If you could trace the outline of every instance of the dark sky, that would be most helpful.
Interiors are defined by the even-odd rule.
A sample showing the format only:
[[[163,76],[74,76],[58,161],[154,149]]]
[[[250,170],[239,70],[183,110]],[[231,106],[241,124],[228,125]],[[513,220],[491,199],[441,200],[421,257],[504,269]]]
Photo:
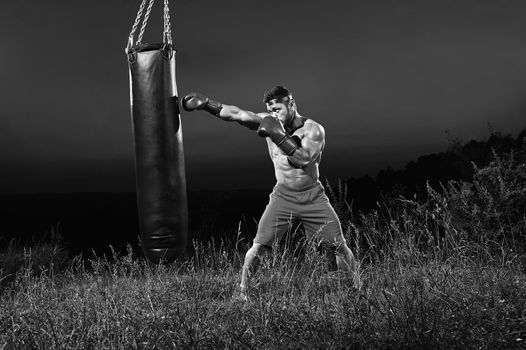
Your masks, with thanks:
[[[323,1],[263,1],[229,0],[219,1],[171,0],[172,31],[177,49],[177,81],[180,96],[193,90],[200,91],[220,101],[257,112],[264,109],[261,99],[264,91],[277,84],[284,84],[293,90],[300,113],[321,123],[326,129],[326,147],[321,166],[322,175],[332,179],[371,174],[386,166],[397,168],[421,155],[445,150],[448,143],[445,130],[464,141],[488,137],[488,122],[495,129],[515,136],[526,124],[526,2],[501,0],[410,1],[403,0]],[[64,0],[36,1],[2,0],[0,4],[0,193],[36,192],[133,191],[134,181],[127,64],[124,49],[140,1],[125,0],[90,1]],[[238,124],[223,122],[204,112],[182,112],[188,187],[193,188],[270,188],[275,180],[264,140]],[[161,1],[157,0],[143,41],[158,42],[161,38]]]

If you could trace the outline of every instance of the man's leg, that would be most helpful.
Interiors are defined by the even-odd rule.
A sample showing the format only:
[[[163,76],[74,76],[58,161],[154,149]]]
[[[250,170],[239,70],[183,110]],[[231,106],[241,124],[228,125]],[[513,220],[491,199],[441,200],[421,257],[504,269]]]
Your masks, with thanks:
[[[250,278],[256,270],[262,258],[270,252],[272,246],[275,241],[279,241],[288,228],[292,217],[289,206],[285,200],[279,196],[274,191],[270,196],[269,202],[258,224],[258,230],[252,246],[246,253],[242,273],[240,287],[242,292],[246,292]]]
[[[245,256],[241,279],[240,286],[242,292],[246,292],[248,285],[248,280],[255,272],[263,256],[271,249],[259,243],[253,243],[252,247],[248,250]]]
[[[335,213],[331,216],[330,209],[323,209],[324,215],[319,217],[308,216],[302,219],[304,226],[309,237],[316,240],[321,246],[321,251],[326,253],[331,260],[331,254],[335,254],[337,268],[344,271],[353,271],[359,268],[358,264],[351,249],[348,246],[342,233],[340,221],[339,220]]]
[[[343,235],[339,219],[323,190],[314,189],[311,203],[305,206],[301,216],[302,221],[307,232],[310,236],[315,235],[315,238],[322,244],[334,248],[336,252],[336,261],[338,269],[349,272],[353,275],[354,285],[357,289],[361,287],[359,264],[355,258],[351,250],[348,246]]]
[[[359,269],[358,263],[353,254],[351,250],[344,241],[344,243],[340,245],[336,248],[336,260],[338,269],[346,271],[355,271]]]

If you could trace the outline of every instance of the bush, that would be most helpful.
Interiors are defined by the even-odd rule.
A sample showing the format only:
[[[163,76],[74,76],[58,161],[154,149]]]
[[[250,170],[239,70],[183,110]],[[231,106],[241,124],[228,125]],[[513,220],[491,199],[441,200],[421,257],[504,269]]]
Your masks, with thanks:
[[[435,203],[450,211],[451,219],[454,227],[458,230],[466,233],[468,240],[487,245],[496,245],[511,248],[526,249],[526,146],[523,146],[522,150],[502,155],[494,154],[494,158],[487,166],[480,168],[473,164],[475,171],[473,182],[450,181],[441,194],[429,188],[429,193]]]

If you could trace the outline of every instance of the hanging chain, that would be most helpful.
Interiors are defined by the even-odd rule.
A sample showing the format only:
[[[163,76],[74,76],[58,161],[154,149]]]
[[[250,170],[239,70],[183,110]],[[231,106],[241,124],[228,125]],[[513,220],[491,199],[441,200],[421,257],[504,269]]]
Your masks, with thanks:
[[[163,43],[167,44],[172,45],[172,37],[170,21],[169,6],[169,2],[168,0],[164,0],[164,24],[163,39]]]
[[[154,3],[154,0],[150,0],[149,5],[146,12],[145,16],[143,20],[141,29],[138,37],[137,44],[141,43],[145,28],[151,12],[152,7]]]
[[[143,0],[141,4],[138,12],[133,26],[131,32],[129,36],[128,44],[128,48],[132,48],[130,47],[133,46],[133,38],[134,34],[137,29],[141,17],[144,10],[145,5],[147,0]]]
[[[172,37],[170,20],[169,7],[169,0],[164,0],[163,30],[163,43],[171,45],[172,43]],[[148,0],[142,0],[140,7],[131,32],[129,36],[128,44],[127,48],[130,49],[134,44],[134,35],[137,29],[145,7]],[[137,40],[135,44],[140,44],[142,40],[147,23],[155,0],[149,0],[149,2],[141,27]]]

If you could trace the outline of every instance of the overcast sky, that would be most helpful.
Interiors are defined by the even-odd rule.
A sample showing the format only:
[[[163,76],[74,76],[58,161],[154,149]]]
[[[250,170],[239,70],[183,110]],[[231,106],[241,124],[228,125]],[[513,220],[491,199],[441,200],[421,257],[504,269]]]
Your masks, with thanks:
[[[444,151],[447,147],[446,129],[464,142],[489,136],[488,123],[495,129],[515,136],[526,124],[526,2],[501,0],[412,1],[400,0],[253,1],[245,0],[202,1],[171,1],[173,39],[177,47],[177,83],[180,96],[191,91],[200,91],[220,101],[257,112],[263,110],[262,94],[277,83],[292,89],[301,114],[320,122],[326,128],[326,148],[321,165],[322,175],[331,179],[375,175],[379,169],[389,166],[397,168],[423,154]],[[36,1],[2,0],[0,4],[0,193],[37,192],[134,191],[133,142],[131,130],[127,63],[124,50],[140,1],[122,0],[91,1],[63,0]],[[270,188],[275,181],[264,140],[238,124],[226,123],[204,112],[182,112],[187,181],[190,188]],[[143,42],[161,41],[162,1],[157,0]]]

